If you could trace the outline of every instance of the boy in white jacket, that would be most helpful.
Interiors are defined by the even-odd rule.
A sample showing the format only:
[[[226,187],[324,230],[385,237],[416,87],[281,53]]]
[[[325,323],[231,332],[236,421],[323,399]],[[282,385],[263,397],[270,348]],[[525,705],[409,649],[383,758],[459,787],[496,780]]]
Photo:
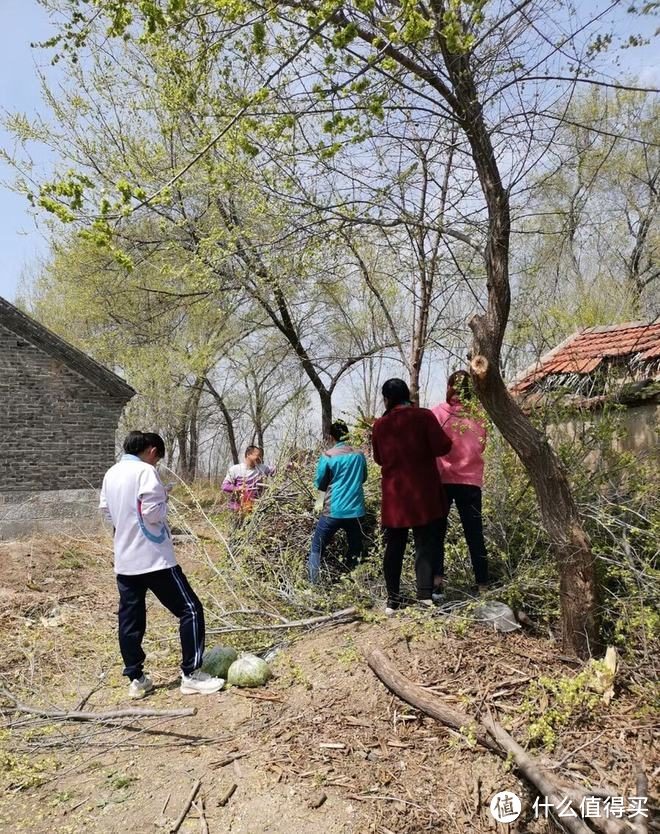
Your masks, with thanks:
[[[164,442],[158,434],[133,431],[128,434],[123,444],[124,454],[119,462],[109,469],[103,480],[99,506],[104,516],[114,527],[114,565],[120,597],[118,619],[120,649],[125,666],[123,674],[130,678],[129,698],[142,698],[153,689],[153,683],[143,671],[144,656],[142,642],[146,628],[146,591],[151,590],[161,603],[179,619],[182,654],[181,675],[181,692],[185,694],[212,693],[220,690],[225,682],[201,671],[205,634],[203,607],[176,561],[167,518],[168,492],[159,477],[155,466],[165,455]]]

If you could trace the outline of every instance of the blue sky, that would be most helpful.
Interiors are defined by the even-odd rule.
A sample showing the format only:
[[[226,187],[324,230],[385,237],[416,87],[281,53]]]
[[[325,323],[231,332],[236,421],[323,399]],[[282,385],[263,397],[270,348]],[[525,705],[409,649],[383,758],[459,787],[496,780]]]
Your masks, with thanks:
[[[0,111],[17,111],[30,115],[40,111],[39,83],[35,69],[39,65],[50,75],[52,71],[47,50],[31,50],[30,42],[43,40],[52,34],[45,11],[33,0],[0,0],[2,23],[0,30]],[[21,274],[25,269],[34,271],[39,257],[47,253],[46,241],[30,213],[25,198],[15,194],[2,183],[12,178],[12,171],[0,160],[0,295],[13,301]],[[639,73],[641,83],[652,86],[659,86],[660,78],[659,64],[652,46],[620,52],[621,65],[629,72]],[[635,24],[636,30],[651,34],[658,19],[641,18]],[[11,150],[10,140],[0,125],[0,146]],[[598,5],[592,0],[586,0],[580,6],[581,14],[588,15],[590,7]],[[34,159],[37,164],[46,162],[46,156],[36,151]],[[615,17],[624,19],[626,2]],[[621,71],[613,69],[612,76],[617,77]],[[608,15],[605,21],[612,20],[613,15]]]
[[[47,38],[50,33],[47,16],[42,8],[33,0],[0,0],[2,23],[0,30],[0,111],[12,110],[32,114],[38,111],[40,104],[39,82],[35,70],[37,63],[45,68],[50,64],[45,50],[32,50],[29,43]],[[0,160],[0,295],[12,300],[23,268],[33,266],[39,255],[46,252],[45,242],[29,213],[26,199],[10,191],[4,183],[13,176],[11,170]],[[0,125],[0,146],[11,151],[11,143]]]

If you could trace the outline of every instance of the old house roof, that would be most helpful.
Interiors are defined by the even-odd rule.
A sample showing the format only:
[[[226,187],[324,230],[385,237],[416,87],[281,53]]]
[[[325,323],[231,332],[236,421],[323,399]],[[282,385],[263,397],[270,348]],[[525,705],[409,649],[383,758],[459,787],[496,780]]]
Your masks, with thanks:
[[[51,356],[64,362],[69,368],[112,397],[127,402],[136,394],[135,390],[116,374],[61,338],[34,319],[24,313],[5,299],[0,296],[0,324]]]
[[[517,394],[524,394],[548,377],[568,374],[589,375],[605,362],[622,360],[649,363],[660,358],[660,322],[649,323],[633,322],[625,324],[588,328],[574,333],[552,350],[542,356],[538,362],[524,370],[510,385],[510,390]]]

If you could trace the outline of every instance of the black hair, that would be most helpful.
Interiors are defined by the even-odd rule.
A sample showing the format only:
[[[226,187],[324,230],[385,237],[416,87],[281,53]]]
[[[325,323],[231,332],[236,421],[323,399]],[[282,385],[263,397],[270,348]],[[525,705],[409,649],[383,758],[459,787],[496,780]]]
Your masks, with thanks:
[[[408,385],[402,379],[396,378],[390,378],[382,385],[382,395],[387,401],[388,409],[398,405],[410,402],[410,393]]]
[[[152,447],[156,448],[159,458],[165,458],[165,445],[161,436],[155,433],[147,432],[146,433],[136,430],[128,433],[123,444],[123,449],[126,454],[130,454],[138,456],[147,449]]]
[[[474,399],[474,391],[471,378],[469,374],[466,370],[457,370],[450,375],[447,382],[448,387],[452,387],[461,401],[468,401]]]
[[[245,456],[249,455],[252,451],[259,450],[263,454],[263,450],[260,446],[256,445],[248,445],[245,450]]]
[[[142,434],[145,440],[145,449],[153,447],[156,449],[158,456],[161,459],[165,457],[165,446],[163,438],[158,433],[147,432]]]
[[[126,454],[139,455],[145,450],[146,444],[145,435],[140,431],[135,430],[128,433],[123,443],[123,449]]]
[[[333,439],[337,441],[342,441],[348,436],[349,432],[347,424],[341,420],[333,422],[330,428],[330,434]]]

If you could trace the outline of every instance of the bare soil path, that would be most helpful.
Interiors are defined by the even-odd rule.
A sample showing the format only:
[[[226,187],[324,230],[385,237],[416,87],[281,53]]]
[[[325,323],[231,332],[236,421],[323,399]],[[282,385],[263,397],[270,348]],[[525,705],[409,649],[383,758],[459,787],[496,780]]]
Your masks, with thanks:
[[[232,832],[243,834],[314,834],[452,832],[488,832],[498,829],[488,811],[488,800],[498,790],[511,789],[523,798],[524,814],[507,834],[552,832],[551,822],[534,819],[531,808],[534,797],[504,763],[392,697],[366,666],[364,655],[375,646],[384,650],[407,676],[471,713],[488,708],[522,741],[529,722],[529,684],[543,674],[572,675],[576,668],[561,660],[556,645],[521,634],[497,637],[475,628],[451,628],[421,613],[335,626],[307,634],[280,649],[273,662],[275,677],[266,688],[252,691],[231,689],[208,697],[181,696],[177,678],[178,650],[176,622],[154,602],[150,605],[146,651],[157,690],[138,705],[161,710],[195,706],[198,714],[189,718],[122,720],[109,725],[27,720],[3,701],[4,728],[0,730],[0,831],[114,834],[169,831],[198,779],[205,812],[194,804],[179,830],[183,832]],[[0,685],[24,702],[44,706],[98,710],[137,705],[127,699],[116,642],[116,597],[109,550],[102,541],[38,541],[0,544]],[[632,763],[642,760],[650,774],[657,765],[652,711],[640,690],[626,684],[611,705],[560,732],[552,757],[576,776],[611,785],[623,795],[634,794]],[[213,591],[213,581],[184,549],[180,558],[202,598]]]

